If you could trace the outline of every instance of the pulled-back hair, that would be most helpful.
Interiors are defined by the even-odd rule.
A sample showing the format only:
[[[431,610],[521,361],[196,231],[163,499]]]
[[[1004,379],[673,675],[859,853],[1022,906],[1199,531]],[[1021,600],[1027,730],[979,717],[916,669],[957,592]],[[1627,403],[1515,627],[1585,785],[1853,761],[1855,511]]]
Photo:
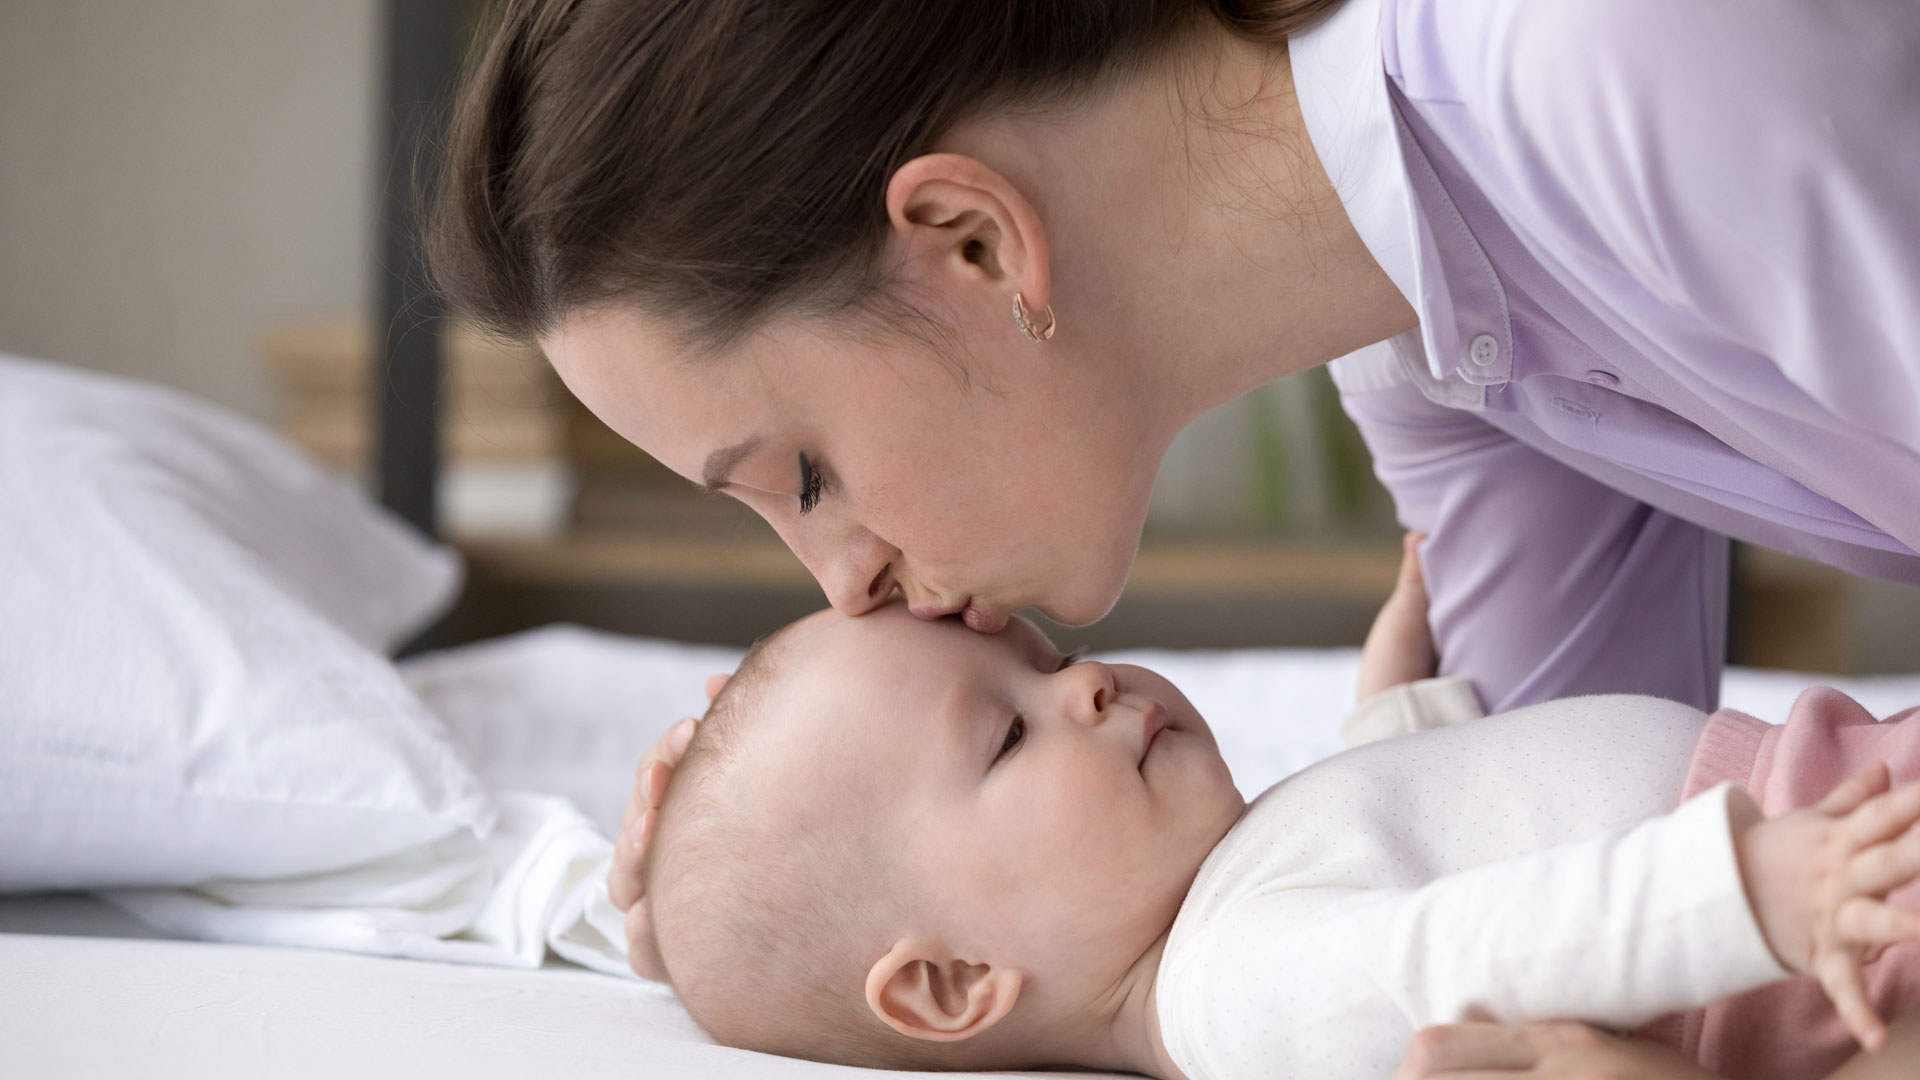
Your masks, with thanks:
[[[508,0],[486,48],[463,78],[427,231],[431,271],[447,299],[499,334],[536,337],[578,308],[618,299],[664,319],[697,345],[720,346],[778,311],[839,312],[872,304],[884,293],[885,187],[894,172],[966,117],[986,110],[1070,101],[1158,57],[1206,18],[1247,37],[1278,44],[1341,0]]]

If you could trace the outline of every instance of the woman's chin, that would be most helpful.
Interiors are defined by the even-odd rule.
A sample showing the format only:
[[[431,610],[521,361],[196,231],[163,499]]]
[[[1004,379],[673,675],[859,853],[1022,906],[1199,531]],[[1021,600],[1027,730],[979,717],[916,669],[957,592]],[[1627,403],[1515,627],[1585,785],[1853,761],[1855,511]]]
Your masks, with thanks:
[[[1047,619],[1067,628],[1082,628],[1098,622],[1109,614],[1118,601],[1125,581],[1124,577],[1107,593],[1091,597],[1065,599],[1055,603],[1038,605],[1039,610]]]

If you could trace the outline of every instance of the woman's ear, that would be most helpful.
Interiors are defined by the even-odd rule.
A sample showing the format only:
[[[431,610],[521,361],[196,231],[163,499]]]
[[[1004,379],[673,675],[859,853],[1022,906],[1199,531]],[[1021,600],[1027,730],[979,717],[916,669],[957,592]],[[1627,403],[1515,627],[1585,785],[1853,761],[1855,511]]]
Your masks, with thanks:
[[[903,1035],[935,1042],[954,1042],[968,1039],[989,1029],[1014,1009],[1024,978],[1017,970],[970,963],[952,955],[951,951],[922,940],[904,939],[870,969],[866,987],[867,1003],[878,1018]]]
[[[724,673],[709,676],[705,683],[705,695],[710,706],[732,676]]]
[[[956,271],[975,282],[1020,291],[1027,307],[1042,311],[1050,302],[1050,253],[1046,231],[1031,203],[1000,173],[970,156],[936,152],[915,158],[902,165],[890,180],[886,198],[888,213],[898,240],[929,268]]]

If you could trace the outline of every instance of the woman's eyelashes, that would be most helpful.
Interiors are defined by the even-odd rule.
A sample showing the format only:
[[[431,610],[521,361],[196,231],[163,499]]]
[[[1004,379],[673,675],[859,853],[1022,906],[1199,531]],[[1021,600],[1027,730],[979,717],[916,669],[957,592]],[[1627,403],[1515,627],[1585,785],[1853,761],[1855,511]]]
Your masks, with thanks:
[[[799,499],[799,512],[803,515],[809,513],[817,506],[826,486],[823,474],[816,469],[810,461],[806,453],[801,452],[798,456],[801,483]]]

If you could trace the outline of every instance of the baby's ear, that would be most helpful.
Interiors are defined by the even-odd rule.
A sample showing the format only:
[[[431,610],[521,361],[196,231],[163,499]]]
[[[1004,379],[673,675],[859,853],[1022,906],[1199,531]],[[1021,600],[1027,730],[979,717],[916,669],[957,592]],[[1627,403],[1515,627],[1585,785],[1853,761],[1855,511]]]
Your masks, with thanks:
[[[916,939],[903,940],[870,969],[866,987],[867,1002],[877,1017],[894,1029],[910,1037],[939,1042],[954,1042],[968,1039],[987,1030],[1013,1010],[1024,980],[1020,971],[979,963],[969,963],[934,943]]]
[[[710,706],[732,676],[722,673],[709,676],[705,684],[705,692],[707,700]]]

